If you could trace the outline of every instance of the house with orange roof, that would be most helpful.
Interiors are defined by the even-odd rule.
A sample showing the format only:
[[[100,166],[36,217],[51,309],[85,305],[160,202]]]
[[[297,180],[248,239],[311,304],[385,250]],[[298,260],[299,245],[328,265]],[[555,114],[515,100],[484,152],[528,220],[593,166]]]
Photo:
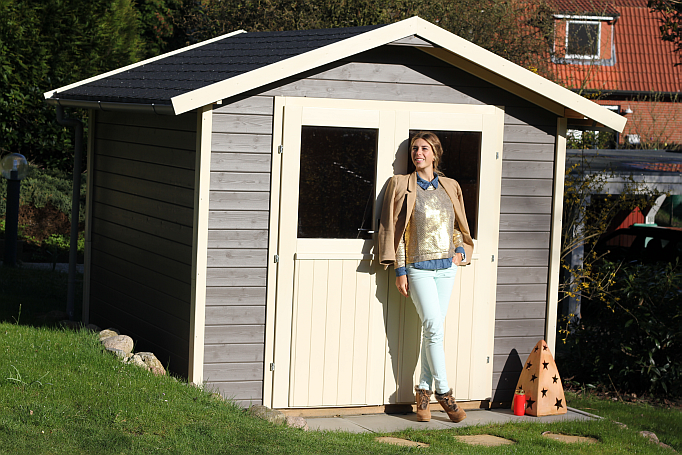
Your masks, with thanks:
[[[681,61],[672,43],[661,40],[659,29],[661,16],[649,10],[646,0],[553,0],[556,21],[554,49],[551,67],[559,83],[590,98],[627,118],[628,122],[623,133],[617,137],[619,146],[631,145],[649,149],[660,149],[682,144],[682,65],[675,66]]]

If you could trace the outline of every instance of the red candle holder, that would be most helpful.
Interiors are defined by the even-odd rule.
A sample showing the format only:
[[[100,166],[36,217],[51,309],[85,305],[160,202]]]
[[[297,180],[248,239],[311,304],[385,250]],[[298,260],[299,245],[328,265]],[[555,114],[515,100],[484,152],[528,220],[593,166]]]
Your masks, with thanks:
[[[525,415],[526,403],[526,397],[525,393],[522,389],[518,389],[515,393],[513,403],[513,411],[515,416],[521,416]]]

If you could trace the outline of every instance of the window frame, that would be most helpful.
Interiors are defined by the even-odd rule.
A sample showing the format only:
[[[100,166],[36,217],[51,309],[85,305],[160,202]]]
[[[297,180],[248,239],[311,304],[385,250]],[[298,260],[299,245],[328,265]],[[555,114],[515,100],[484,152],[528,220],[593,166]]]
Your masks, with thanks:
[[[601,58],[601,42],[602,24],[601,20],[593,19],[591,20],[586,18],[581,20],[573,19],[567,19],[566,21],[564,50],[565,48],[565,54],[564,58],[569,59],[598,60]],[[582,24],[597,25],[596,54],[571,54],[568,52],[569,46],[569,37],[570,39],[569,29],[571,24]]]

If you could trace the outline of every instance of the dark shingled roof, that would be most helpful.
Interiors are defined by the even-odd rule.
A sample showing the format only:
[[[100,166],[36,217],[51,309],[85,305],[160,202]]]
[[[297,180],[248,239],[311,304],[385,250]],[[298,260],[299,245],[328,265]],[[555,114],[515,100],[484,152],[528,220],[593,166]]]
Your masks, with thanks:
[[[171,104],[171,98],[239,75],[355,36],[380,27],[375,26],[297,31],[242,33],[182,52],[61,92],[53,94],[55,98],[107,102]]]

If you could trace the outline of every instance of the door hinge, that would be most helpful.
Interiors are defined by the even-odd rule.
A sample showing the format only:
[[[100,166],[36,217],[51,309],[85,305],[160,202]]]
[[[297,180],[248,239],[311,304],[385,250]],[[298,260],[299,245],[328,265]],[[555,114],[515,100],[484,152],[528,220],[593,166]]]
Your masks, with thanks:
[[[274,371],[275,369],[275,363],[273,362],[274,363],[270,363],[269,367],[270,371]]]
[[[491,262],[495,262],[495,257],[493,254],[491,257]]]
[[[490,363],[490,358],[488,355],[487,360],[486,364],[487,363]]]
[[[496,152],[496,159],[499,159],[499,152]]]
[[[278,148],[278,154],[283,154],[284,149],[283,145],[279,145]]]
[[[275,263],[279,263],[279,255],[275,254],[277,255],[274,255],[274,261]]]

